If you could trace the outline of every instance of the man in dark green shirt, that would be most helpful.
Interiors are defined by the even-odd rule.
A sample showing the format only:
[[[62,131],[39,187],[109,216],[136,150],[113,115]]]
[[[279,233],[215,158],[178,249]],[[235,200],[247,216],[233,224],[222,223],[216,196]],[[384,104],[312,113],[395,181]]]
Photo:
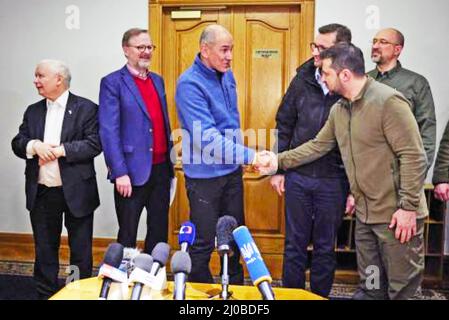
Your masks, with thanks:
[[[432,181],[435,187],[434,192],[436,198],[442,201],[449,201],[449,122],[448,122],[439,145],[439,149],[435,163]]]
[[[435,109],[431,91],[429,84],[425,77],[408,69],[402,68],[401,64],[398,60],[404,46],[404,37],[402,33],[396,29],[388,28],[379,31],[373,39],[371,57],[373,62],[377,65],[375,69],[368,72],[368,75],[380,82],[394,88],[400,92],[408,99],[411,104],[412,110],[418,125],[428,161],[427,169],[432,165],[435,151],[436,135],[436,128]]]

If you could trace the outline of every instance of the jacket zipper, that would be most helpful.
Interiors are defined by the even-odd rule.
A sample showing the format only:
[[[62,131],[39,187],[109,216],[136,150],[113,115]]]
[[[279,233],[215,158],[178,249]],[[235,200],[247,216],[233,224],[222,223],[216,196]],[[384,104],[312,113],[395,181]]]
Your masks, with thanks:
[[[223,81],[224,75],[224,73],[221,78],[221,79],[219,78],[220,87],[221,87],[223,93],[226,106],[228,110],[232,110],[232,107],[230,103],[229,98],[228,88],[224,85]]]
[[[353,154],[352,133],[351,127],[352,125],[352,102],[349,102],[349,137],[351,152],[351,158],[354,168],[354,179],[356,184],[364,199],[366,208],[366,216],[365,223],[367,223],[369,214],[368,205],[365,194],[363,193],[362,189],[361,189],[357,179],[357,171]]]

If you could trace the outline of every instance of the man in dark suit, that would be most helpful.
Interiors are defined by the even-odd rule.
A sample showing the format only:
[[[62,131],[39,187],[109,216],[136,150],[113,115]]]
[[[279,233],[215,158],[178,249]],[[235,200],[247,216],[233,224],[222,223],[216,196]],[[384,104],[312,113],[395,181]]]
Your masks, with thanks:
[[[170,140],[170,129],[164,85],[162,78],[148,69],[155,46],[152,43],[147,30],[134,28],[123,33],[122,46],[127,63],[124,67],[106,76],[101,80],[99,106],[99,120],[100,136],[108,169],[108,179],[115,185],[114,192],[115,206],[119,225],[118,242],[127,247],[135,247],[140,216],[144,206],[147,211],[147,231],[144,251],[150,253],[157,242],[167,242],[168,234],[168,220],[170,180],[173,176],[173,168],[170,159],[172,144]]]
[[[39,298],[46,299],[58,290],[59,253],[60,239],[64,214],[64,223],[67,230],[70,250],[70,265],[78,267],[80,278],[90,277],[92,270],[92,250],[93,212],[99,205],[99,199],[93,159],[102,151],[98,135],[97,106],[91,101],[73,94],[69,92],[71,76],[68,67],[62,62],[54,60],[43,60],[36,67],[34,83],[39,93],[44,99],[28,107],[25,113],[18,134],[12,139],[12,149],[17,156],[26,160],[26,206],[30,213],[35,245],[35,256],[34,277]]]

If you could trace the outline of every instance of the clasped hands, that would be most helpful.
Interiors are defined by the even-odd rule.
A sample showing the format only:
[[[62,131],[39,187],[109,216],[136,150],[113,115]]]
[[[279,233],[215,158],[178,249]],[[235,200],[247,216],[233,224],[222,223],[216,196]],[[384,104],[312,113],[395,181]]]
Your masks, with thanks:
[[[276,173],[278,169],[278,161],[277,156],[274,152],[263,150],[265,151],[257,152],[256,154],[252,164],[253,168],[261,174],[264,175],[272,175]]]
[[[51,161],[53,161],[64,155],[64,150],[62,146],[60,145],[56,145],[45,143],[41,141],[37,141],[33,144],[33,148],[36,154],[38,155],[39,159],[39,165],[41,166]]]

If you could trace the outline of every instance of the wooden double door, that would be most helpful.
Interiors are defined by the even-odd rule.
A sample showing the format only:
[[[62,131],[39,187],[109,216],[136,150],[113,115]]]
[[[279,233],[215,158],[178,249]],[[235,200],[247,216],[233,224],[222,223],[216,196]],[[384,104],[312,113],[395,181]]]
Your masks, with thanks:
[[[313,35],[313,19],[306,26],[304,9],[298,4],[292,5],[250,5],[192,8],[201,11],[201,17],[194,19],[172,19],[172,11],[180,9],[172,7],[160,7],[160,18],[155,19],[159,25],[152,25],[150,17],[150,31],[160,49],[157,54],[155,63],[165,80],[167,98],[172,129],[180,128],[176,112],[174,96],[178,77],[190,66],[199,50],[199,38],[202,31],[207,25],[218,23],[226,27],[234,37],[234,46],[232,67],[237,83],[238,102],[242,131],[249,129],[259,132],[256,139],[246,139],[246,143],[255,148],[270,148],[274,143],[274,134],[270,129],[275,129],[275,116],[281,100],[297,68],[308,57],[308,45]],[[285,226],[283,197],[278,196],[272,189],[268,179],[246,169],[244,176],[244,206],[246,223],[254,238],[273,277],[281,278]],[[185,189],[185,182],[180,159],[175,171],[178,181],[176,198],[170,209],[169,242],[172,248],[178,248],[178,231],[181,223],[189,219],[189,204]],[[219,275],[219,255],[213,254],[211,264],[211,268],[214,274]]]

